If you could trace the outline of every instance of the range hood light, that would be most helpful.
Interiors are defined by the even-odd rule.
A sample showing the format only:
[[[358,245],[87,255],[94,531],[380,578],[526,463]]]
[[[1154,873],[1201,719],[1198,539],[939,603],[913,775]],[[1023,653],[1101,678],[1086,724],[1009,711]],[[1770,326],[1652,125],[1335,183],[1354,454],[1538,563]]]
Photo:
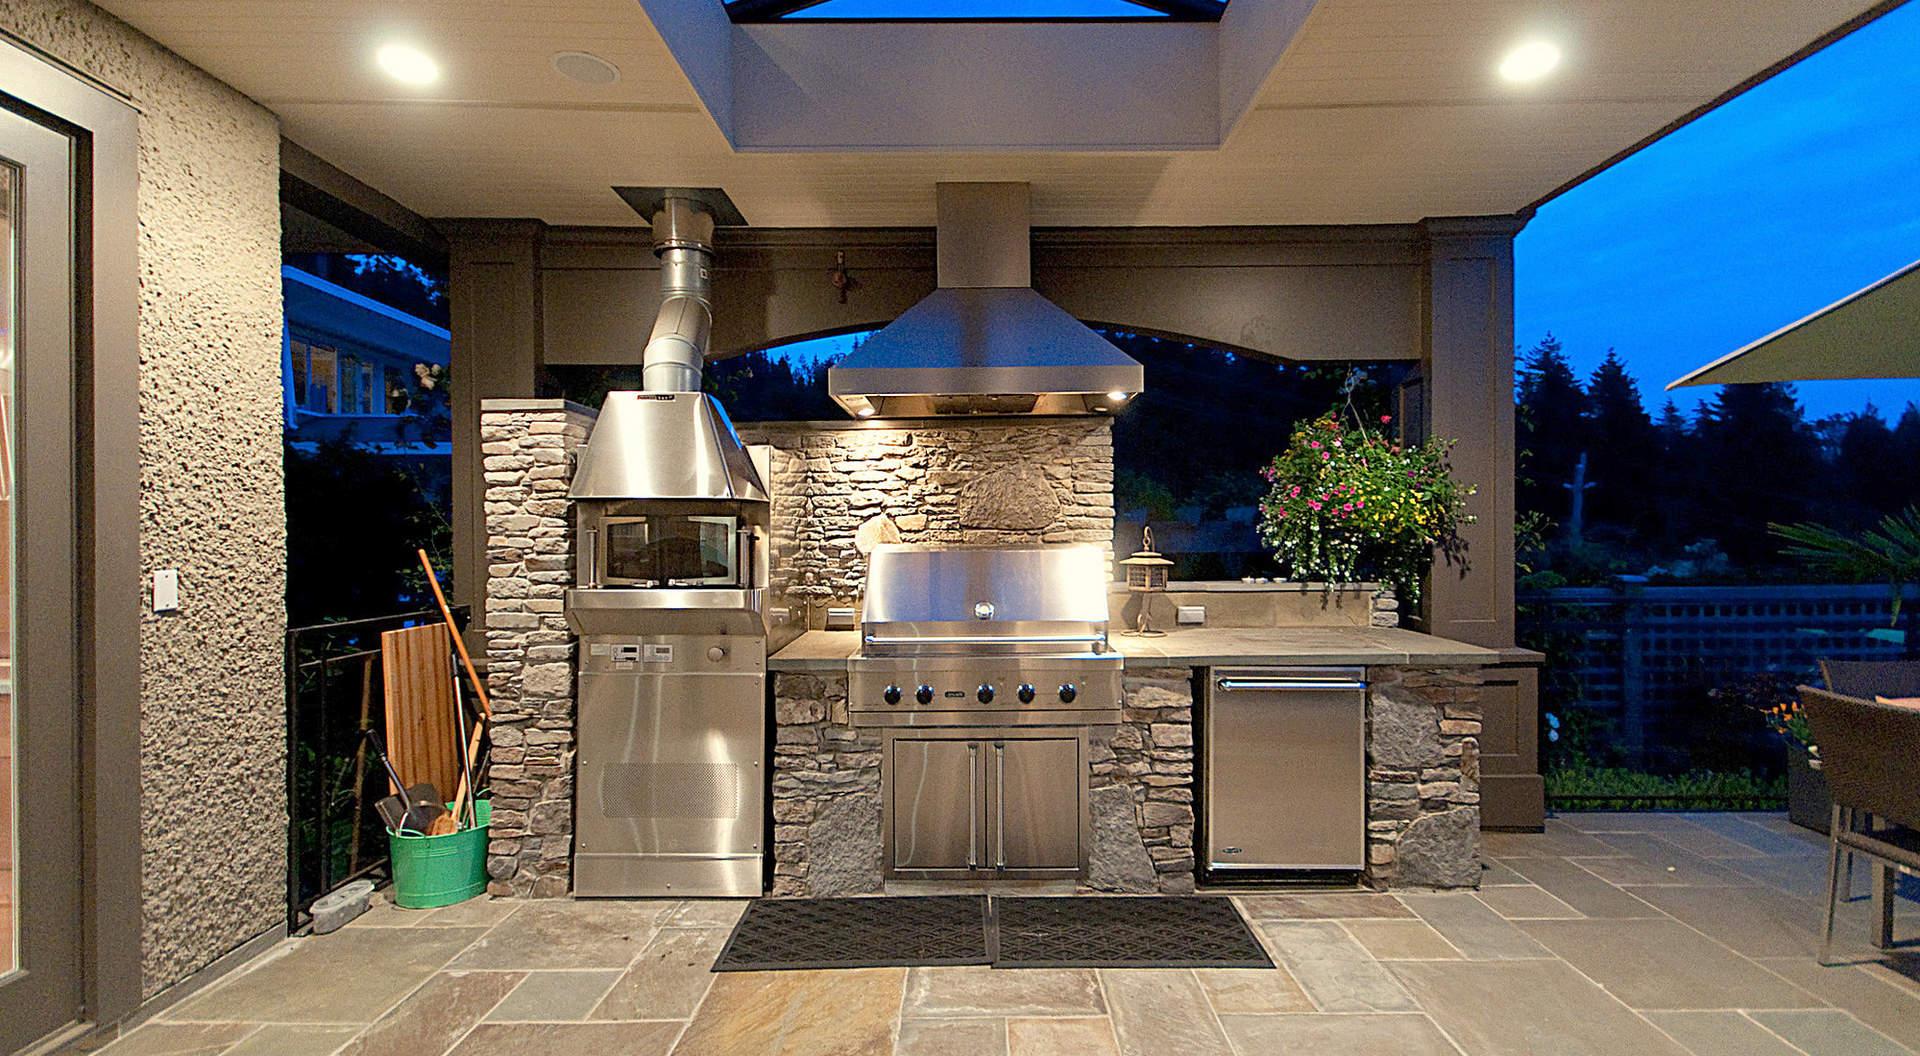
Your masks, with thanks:
[[[1108,399],[1116,403],[1123,402],[1129,398],[1130,394],[1123,391],[1111,391],[1106,394]]]
[[[876,412],[875,408],[870,405],[859,408],[856,413],[861,418],[870,418],[874,416]]]

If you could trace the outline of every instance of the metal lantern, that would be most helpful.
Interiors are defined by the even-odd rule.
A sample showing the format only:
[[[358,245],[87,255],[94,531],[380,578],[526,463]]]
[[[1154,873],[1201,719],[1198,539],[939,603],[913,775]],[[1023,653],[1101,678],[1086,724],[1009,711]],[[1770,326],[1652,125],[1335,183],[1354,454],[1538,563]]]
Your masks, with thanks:
[[[1143,530],[1143,548],[1119,563],[1126,568],[1127,584],[1130,593],[1145,595],[1166,592],[1168,584],[1169,570],[1174,563],[1153,550],[1153,535],[1150,527]],[[1149,621],[1150,599],[1142,597],[1135,630],[1124,632],[1127,636],[1158,637],[1166,635],[1165,631],[1151,629]]]

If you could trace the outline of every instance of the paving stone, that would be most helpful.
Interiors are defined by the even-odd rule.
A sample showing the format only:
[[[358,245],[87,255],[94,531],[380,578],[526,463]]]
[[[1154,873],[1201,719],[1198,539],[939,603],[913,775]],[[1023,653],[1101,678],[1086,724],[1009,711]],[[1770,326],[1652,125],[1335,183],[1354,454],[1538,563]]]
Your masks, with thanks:
[[[729,934],[725,929],[674,929],[660,930],[592,1012],[591,1019],[689,1019],[713,978],[712,966]]]
[[[1801,1050],[1783,1041],[1767,1029],[1741,1013],[1730,1011],[1706,1011],[1702,1012],[1650,1012],[1645,1015],[1656,1026],[1682,1044],[1695,1056],[1806,1056]]]
[[[167,1013],[170,1021],[218,1020],[223,1021],[335,1023],[369,1023],[387,1011],[456,954],[486,933],[480,929],[441,928],[423,929],[349,928],[324,936],[290,940],[206,993]]]
[[[998,970],[983,966],[913,968],[909,973],[903,1006],[904,1015],[922,1018],[943,1018],[976,1016],[1101,1015],[1107,1012],[1096,975],[1091,969],[1042,969]]]
[[[1561,919],[1580,918],[1585,916],[1562,900],[1535,886],[1522,886],[1483,887],[1475,896],[1501,916],[1509,920],[1526,919]]]
[[[1795,1046],[1820,1056],[1908,1056],[1910,1051],[1880,1032],[1872,1029],[1844,1011],[1827,1010],[1823,1011],[1756,1011],[1748,1013],[1750,1017]]]
[[[220,1053],[234,1043],[259,1029],[254,1023],[203,1023],[183,1024],[156,1022],[146,1024],[119,1039],[102,1051],[102,1056],[196,1056],[203,1053]]]
[[[626,968],[652,937],[658,921],[678,906],[672,902],[543,902],[524,905],[508,925],[493,929],[450,967],[470,969],[571,969]]]
[[[906,1019],[902,1020],[893,1052],[894,1056],[1002,1056],[1007,1052],[1007,1026],[1000,1019]]]
[[[1920,993],[1893,982],[1882,980],[1863,968],[1855,966],[1825,967],[1806,957],[1761,960],[1763,967],[1836,1007],[1846,1010],[1863,1022],[1910,1048],[1920,1051]]]
[[[1438,932],[1422,920],[1346,920],[1341,925],[1377,960],[1438,960],[1461,959],[1463,955]]]
[[[1552,956],[1547,950],[1514,925],[1505,920],[1472,894],[1402,895],[1402,901],[1466,957],[1475,960],[1526,959]]]
[[[1518,926],[1627,1004],[1640,1009],[1693,1010],[1756,1008],[1800,1008],[1821,1005],[1821,1000],[1675,920],[1579,921],[1524,921]]]
[[[639,1022],[635,1023],[483,1023],[473,1029],[447,1056],[580,1056],[587,1053],[608,1056],[667,1056],[684,1026],[678,1022]],[[684,1048],[677,1051],[690,1056],[697,1051],[716,1054],[725,1050]]]
[[[1212,1007],[1219,1014],[1248,1013],[1312,1012],[1314,1007],[1290,972],[1277,963],[1274,969],[1203,969],[1194,971]]]
[[[1321,1012],[1387,1012],[1414,1011],[1417,1007],[1404,988],[1335,921],[1266,921],[1258,927],[1276,953],[1278,962],[1285,964]]]
[[[1241,895],[1236,898],[1250,918],[1261,920],[1392,918],[1414,918],[1414,913],[1392,895],[1367,893],[1335,893],[1289,895]]]
[[[1101,970],[1101,982],[1112,1004],[1111,1017],[1120,1052],[1126,1056],[1163,1056],[1174,1052],[1187,1056],[1233,1056],[1231,1046],[1224,1036],[1192,971],[1180,969]]]
[[[1617,886],[1607,882],[1567,858],[1514,859],[1506,861],[1515,871],[1590,918],[1652,918],[1662,915],[1658,909]]]
[[[1106,1017],[1091,1018],[1012,1019],[1006,1025],[1009,1056],[1117,1056],[1119,1050],[1112,1022]]]
[[[1439,1027],[1467,1053],[1480,1056],[1691,1056],[1685,1050],[1602,989],[1559,961],[1451,962],[1408,962],[1397,962],[1388,967]]]
[[[1222,1015],[1221,1025],[1237,1050],[1243,1053],[1297,1053],[1329,1056],[1457,1056],[1458,1051],[1426,1015],[1412,1014],[1297,1015]]]
[[[520,983],[524,974],[515,972],[440,972],[344,1047],[340,1056],[416,1056],[421,1053],[441,1053],[463,1036]]]
[[[349,1025],[268,1024],[224,1052],[221,1056],[330,1056],[359,1031],[360,1027]]]
[[[529,972],[519,986],[488,1014],[488,1021],[583,1021],[622,975],[618,970],[560,971]]]
[[[785,1056],[842,1056],[887,1052],[892,1044],[905,970],[888,968],[811,972],[744,972],[718,973],[709,992],[674,1051],[676,1056],[743,1056],[773,1052]],[[578,1047],[573,1053],[596,1051]]]

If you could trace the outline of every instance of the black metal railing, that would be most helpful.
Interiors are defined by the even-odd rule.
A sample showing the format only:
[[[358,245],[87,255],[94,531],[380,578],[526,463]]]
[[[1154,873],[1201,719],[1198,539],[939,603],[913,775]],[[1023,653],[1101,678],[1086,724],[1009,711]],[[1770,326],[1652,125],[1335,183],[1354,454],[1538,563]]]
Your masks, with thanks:
[[[379,635],[384,632],[441,621],[439,611],[428,610],[292,628],[286,634],[285,685],[287,712],[288,930],[304,927],[312,901],[361,876],[383,879],[388,875],[387,837],[372,805],[388,793],[389,784],[376,757],[365,746],[362,730],[371,728],[385,736],[384,687]],[[456,624],[464,629],[469,611],[463,606],[453,609]]]

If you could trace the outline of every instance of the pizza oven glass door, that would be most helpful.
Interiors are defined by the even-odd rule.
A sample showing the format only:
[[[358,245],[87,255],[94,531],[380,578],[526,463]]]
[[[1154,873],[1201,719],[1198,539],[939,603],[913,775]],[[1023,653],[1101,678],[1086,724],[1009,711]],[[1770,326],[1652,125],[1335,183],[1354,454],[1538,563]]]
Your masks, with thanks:
[[[662,514],[608,518],[603,527],[603,581],[610,585],[656,588],[683,587],[738,587],[744,585],[740,556],[738,517],[727,515]]]

